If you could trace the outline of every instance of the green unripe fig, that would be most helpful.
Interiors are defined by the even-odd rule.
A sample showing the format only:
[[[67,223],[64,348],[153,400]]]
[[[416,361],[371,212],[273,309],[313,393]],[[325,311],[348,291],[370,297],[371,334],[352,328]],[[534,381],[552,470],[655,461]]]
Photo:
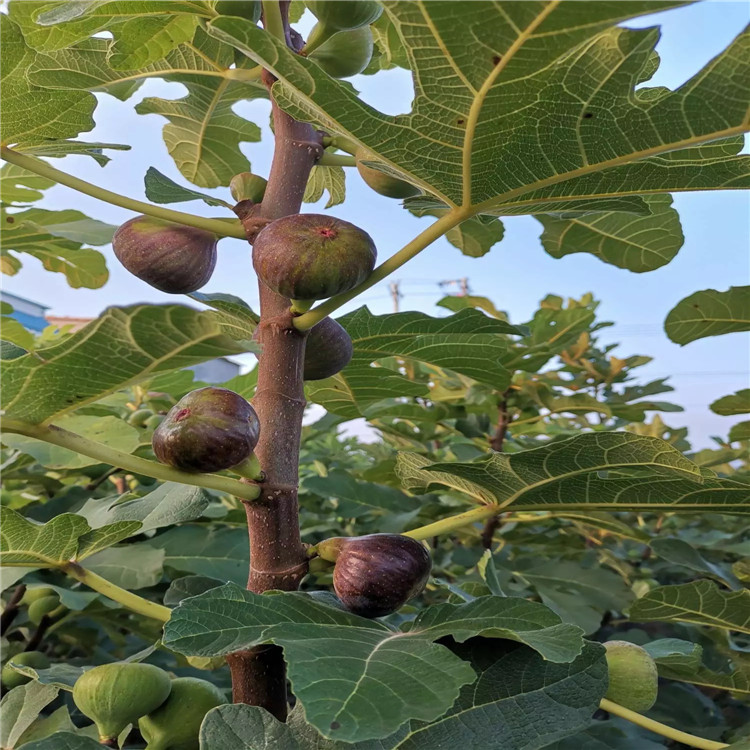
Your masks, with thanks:
[[[46,655],[38,651],[19,652],[8,661],[21,666],[27,666],[36,669],[46,669],[51,665]],[[5,687],[9,690],[29,682],[33,679],[16,671],[10,666],[10,663],[6,663],[2,669],[0,680]]]
[[[40,598],[31,603],[28,608],[28,616],[30,621],[35,625],[39,625],[43,617],[53,612],[60,604],[60,600],[58,595],[54,593],[52,595]]]
[[[359,150],[356,155],[358,172],[366,184],[376,192],[383,196],[398,199],[402,199],[416,195],[420,193],[420,189],[408,182],[394,177],[362,163],[367,160],[376,160],[364,150]]]
[[[657,700],[658,688],[658,671],[653,658],[640,646],[629,642],[616,640],[604,643],[609,676],[609,685],[605,698],[633,711],[640,713],[651,709]]]
[[[164,415],[158,414],[154,414],[145,421],[144,425],[144,429],[155,430],[164,420]]]
[[[34,588],[27,588],[20,602],[22,604],[29,605],[38,600],[47,597],[57,595],[54,589],[47,587],[36,587]]]
[[[147,216],[138,216],[121,225],[115,233],[112,242],[113,249],[117,258],[128,271],[157,289],[173,294],[194,292],[207,283],[215,267],[217,238],[210,232]]]
[[[367,66],[372,58],[374,42],[371,30],[367,25],[356,29],[338,32],[328,39],[312,52],[309,57],[317,63],[329,75],[336,78],[346,78],[362,72]]]
[[[231,180],[229,186],[231,194],[234,200],[238,202],[245,200],[249,200],[253,203],[260,203],[263,199],[267,185],[267,181],[262,177],[253,174],[249,172],[245,172],[235,175]]]
[[[207,712],[217,706],[227,703],[226,697],[216,686],[205,680],[189,677],[173,679],[169,697],[160,707],[139,720],[139,730],[148,744],[146,750],[199,750],[200,745],[199,738],[200,726]]]
[[[254,409],[242,396],[227,389],[210,386],[189,392],[169,411],[164,420],[154,432],[152,442],[154,452],[159,461],[184,471],[209,473],[231,468],[245,461],[251,456],[259,438],[260,424]]]
[[[170,695],[171,681],[167,673],[157,667],[148,664],[120,662],[95,667],[83,673],[77,680],[73,689],[73,699],[79,710],[96,724],[102,742],[116,738],[130,724],[134,724],[143,716],[157,709]]]
[[[350,362],[353,352],[352,340],[342,326],[330,317],[327,317],[310,329],[305,346],[303,377],[305,381],[319,380],[331,377],[339,372]]]
[[[127,422],[133,426],[143,428],[146,424],[148,419],[154,415],[154,412],[150,409],[138,409],[128,416]]]
[[[221,15],[229,15],[244,18],[252,22],[257,24],[261,17],[261,4],[260,0],[219,0],[215,6],[215,11]]]
[[[382,6],[374,0],[305,0],[305,4],[322,25],[331,30],[341,31],[354,29],[374,23],[382,13]]]
[[[350,290],[365,280],[373,270],[377,255],[374,243],[368,234],[351,223],[330,217],[316,214],[296,214],[277,219],[262,229],[255,240],[253,248],[253,265],[261,281],[272,290],[290,299],[308,301],[327,298]]]

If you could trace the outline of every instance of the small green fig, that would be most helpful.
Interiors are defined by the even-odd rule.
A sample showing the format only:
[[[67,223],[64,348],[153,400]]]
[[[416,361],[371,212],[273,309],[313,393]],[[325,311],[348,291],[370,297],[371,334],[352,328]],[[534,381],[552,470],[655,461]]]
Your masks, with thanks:
[[[351,360],[353,353],[353,347],[351,339],[343,327],[330,317],[327,317],[310,329],[305,346],[303,380],[308,381],[319,380],[331,377],[343,369]]]
[[[350,30],[374,23],[382,13],[383,7],[374,0],[305,0],[305,5],[325,27],[337,31]]]
[[[165,420],[165,416],[161,414],[154,414],[145,421],[144,425],[144,429],[150,430],[154,430]]]
[[[170,696],[171,682],[168,674],[159,668],[149,664],[120,662],[102,665],[86,671],[76,681],[73,690],[73,699],[79,710],[96,724],[102,742],[110,741],[118,736],[129,724],[134,724],[143,716],[157,709]]]
[[[605,697],[610,700],[626,708],[639,713],[649,710],[656,703],[658,692],[658,671],[655,662],[648,652],[640,646],[629,642],[616,640],[604,643],[609,676],[609,686]]]
[[[29,588],[28,587],[20,601],[21,604],[28,605],[41,598],[57,595],[54,589],[47,587],[35,587],[33,588]]]
[[[231,194],[234,200],[238,202],[245,200],[249,200],[253,203],[260,203],[263,199],[267,185],[267,181],[262,177],[253,174],[249,172],[245,172],[235,175],[231,180],[229,186]]]
[[[344,606],[350,611],[363,617],[372,618],[391,614],[423,590],[429,577],[432,565],[430,555],[421,543],[403,535],[383,533],[349,538],[339,537],[326,540],[317,546],[322,559],[335,560],[333,582],[335,591]]]
[[[143,408],[145,409],[139,409],[131,413],[127,418],[127,422],[133,426],[142,428],[145,427],[147,420],[155,413],[150,409]]]
[[[261,4],[260,0],[219,0],[215,6],[215,11],[219,14],[240,17],[257,24],[261,17]]]
[[[28,616],[30,621],[35,625],[39,625],[44,616],[49,614],[59,607],[60,603],[59,596],[53,592],[53,594],[37,599],[30,604],[28,608]]]
[[[33,679],[16,671],[10,666],[10,662],[21,666],[27,666],[36,669],[46,669],[51,665],[46,655],[38,651],[28,651],[19,653],[9,659],[9,663],[4,664],[0,676],[0,680],[5,687],[9,690],[29,682]]]
[[[359,150],[356,155],[358,172],[366,184],[376,192],[383,196],[398,199],[402,199],[416,195],[420,193],[420,189],[408,182],[397,178],[364,164],[363,161],[376,161],[377,159],[363,150]]]
[[[251,456],[259,438],[260,426],[258,418],[252,406],[242,396],[227,389],[210,386],[189,392],[169,411],[164,420],[155,430],[152,439],[152,447],[159,461],[184,471],[209,473],[228,469],[244,462]]]
[[[193,292],[207,283],[215,267],[217,237],[210,232],[148,216],[138,216],[126,222],[118,228],[113,237],[112,244],[115,255],[125,268],[140,279],[162,291],[175,294]]]
[[[309,57],[317,63],[329,75],[336,78],[346,78],[362,72],[367,66],[372,58],[374,42],[371,30],[367,25],[356,29],[338,32],[328,39],[312,52]]]
[[[290,299],[308,301],[327,298],[350,290],[365,280],[373,270],[377,255],[375,245],[368,234],[351,223],[330,217],[316,214],[297,214],[275,220],[262,229],[255,240],[253,248],[253,265],[261,281],[272,290]]]
[[[170,695],[160,707],[139,719],[139,729],[147,744],[146,750],[199,750],[200,744],[199,738],[200,726],[207,712],[217,706],[227,703],[225,695],[213,684],[205,680],[189,677],[173,679]]]

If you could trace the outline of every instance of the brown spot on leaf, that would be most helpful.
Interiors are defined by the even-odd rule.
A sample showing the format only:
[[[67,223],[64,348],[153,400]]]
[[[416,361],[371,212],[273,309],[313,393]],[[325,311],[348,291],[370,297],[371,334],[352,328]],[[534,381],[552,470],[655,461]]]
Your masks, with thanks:
[[[496,65],[500,63],[503,57],[499,55],[495,55],[492,57],[492,61],[493,65]]]
[[[594,117],[594,114],[591,112],[585,112],[583,115],[583,119],[590,119]]]

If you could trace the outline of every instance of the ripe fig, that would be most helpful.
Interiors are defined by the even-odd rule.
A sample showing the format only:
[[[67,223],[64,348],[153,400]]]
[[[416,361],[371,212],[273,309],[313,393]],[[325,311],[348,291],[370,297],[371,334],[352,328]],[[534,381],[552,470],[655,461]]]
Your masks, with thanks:
[[[353,347],[351,339],[343,327],[330,317],[327,317],[310,329],[306,342],[304,361],[303,377],[305,381],[319,380],[331,377],[343,369],[350,362],[353,352]]]
[[[317,214],[297,214],[275,220],[261,230],[254,242],[253,251],[253,265],[261,281],[277,293],[294,300],[310,301],[329,297],[350,290],[365,280],[373,270],[376,258],[376,249],[370,235],[348,222]]]
[[[139,663],[120,662],[98,666],[83,673],[76,681],[73,690],[73,699],[79,710],[96,724],[102,744],[117,737],[129,724],[134,724],[139,718],[157,709],[170,695],[171,681],[167,673],[155,666]]]
[[[423,590],[429,577],[432,563],[429,554],[422,544],[406,536],[386,533],[349,538],[332,538],[318,545],[318,551],[324,559],[335,559],[333,578],[335,592],[345,607],[353,613],[370,618],[383,616],[394,612]]]
[[[420,193],[420,189],[406,181],[399,179],[362,163],[367,160],[377,161],[368,152],[361,150],[356,155],[358,172],[367,185],[376,192],[383,196],[398,199],[402,199],[416,195]]]
[[[139,719],[139,730],[148,744],[146,750],[199,750],[200,745],[199,738],[200,726],[207,712],[217,706],[227,703],[225,695],[213,684],[205,680],[189,677],[173,679],[170,695],[160,707]]]
[[[340,31],[353,29],[368,25],[376,21],[382,13],[382,6],[374,0],[305,0],[305,4],[322,25],[332,30]]]
[[[164,292],[176,294],[193,292],[207,283],[215,267],[217,237],[210,232],[147,216],[138,216],[121,225],[114,234],[112,245],[116,256],[125,268],[143,281]]]
[[[605,697],[621,706],[640,713],[651,709],[657,700],[658,688],[658,672],[655,662],[648,652],[640,646],[629,642],[616,640],[604,643],[609,676],[609,686]]]
[[[260,428],[259,420],[252,406],[238,394],[223,388],[209,386],[189,392],[170,410],[160,425],[155,429],[152,439],[152,446],[158,461],[188,472],[215,472],[230,468],[242,463],[250,457],[258,441]]]
[[[5,687],[9,690],[29,682],[33,679],[16,671],[10,666],[10,662],[22,666],[27,666],[36,669],[46,669],[51,665],[46,655],[38,651],[28,651],[19,653],[9,659],[7,663],[3,667],[0,676],[0,680]]]
[[[264,196],[267,182],[264,178],[249,172],[244,172],[236,175],[232,178],[229,185],[231,194],[234,200],[238,202],[245,200],[249,200],[253,203],[261,203]]]
[[[346,78],[362,72],[367,66],[372,58],[374,41],[371,30],[367,25],[356,29],[338,32],[328,39],[312,52],[309,57],[317,63],[329,75],[336,78]]]
[[[60,603],[59,596],[54,592],[50,595],[37,599],[30,604],[28,608],[28,616],[30,621],[35,625],[39,625],[43,617],[50,614],[59,607]]]

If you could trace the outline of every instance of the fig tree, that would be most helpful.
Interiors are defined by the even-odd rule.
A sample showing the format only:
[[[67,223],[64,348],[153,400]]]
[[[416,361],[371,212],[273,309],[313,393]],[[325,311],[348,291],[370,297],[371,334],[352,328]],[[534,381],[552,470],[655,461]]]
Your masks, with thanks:
[[[139,719],[139,729],[147,743],[147,750],[199,750],[200,745],[199,738],[200,726],[207,712],[215,707],[227,703],[226,698],[220,689],[206,680],[189,677],[185,677],[172,680],[170,694],[166,701],[154,711]]]
[[[244,18],[252,22],[257,24],[261,17],[261,4],[260,0],[219,0],[215,6],[215,10],[218,14],[234,16]]]
[[[319,555],[325,559],[335,561],[333,580],[335,592],[345,607],[353,613],[370,618],[384,616],[397,610],[424,589],[431,570],[431,558],[424,546],[411,538],[402,535],[385,533],[348,538],[339,537],[326,540],[318,545]]]
[[[370,160],[376,160],[364,150],[359,150],[356,155],[358,172],[367,185],[376,192],[383,196],[398,199],[402,199],[416,195],[420,193],[420,189],[406,181],[397,178],[364,164],[363,161]]]
[[[23,596],[20,601],[21,604],[28,605],[39,599],[55,595],[57,594],[54,589],[47,587],[40,586],[40,587],[29,588],[25,591]]]
[[[369,26],[363,26],[359,28],[336,33],[314,50],[309,57],[317,63],[329,75],[336,78],[346,78],[362,72],[370,62],[373,52],[373,37]]]
[[[258,418],[252,406],[241,396],[228,389],[210,386],[189,392],[170,410],[160,425],[155,429],[152,439],[152,447],[159,461],[184,471],[208,473],[224,470],[241,464],[251,456],[258,441],[260,428]]]
[[[159,290],[174,294],[194,292],[207,283],[215,267],[217,237],[210,232],[148,216],[138,216],[121,225],[114,234],[112,245],[116,256],[125,268],[139,278]]]
[[[305,0],[305,4],[322,25],[328,29],[339,31],[355,29],[363,26],[367,26],[377,20],[382,13],[382,6],[374,0]]]
[[[0,680],[5,688],[9,690],[24,684],[30,682],[32,678],[22,674],[13,669],[10,665],[11,662],[20,666],[27,666],[36,669],[46,669],[51,665],[46,655],[38,651],[28,651],[19,653],[9,659],[9,663],[4,664],[0,676]]]
[[[327,317],[310,329],[305,346],[303,377],[305,381],[319,380],[331,377],[339,372],[350,362],[353,352],[352,340],[342,326],[330,317]]]
[[[293,300],[311,301],[330,297],[350,290],[365,280],[373,270],[377,256],[375,245],[368,234],[351,223],[330,217],[316,214],[298,214],[277,219],[262,229],[255,240],[253,248],[253,265],[261,281],[272,290]]]
[[[96,724],[102,743],[112,741],[130,724],[134,724],[143,716],[157,709],[170,695],[171,681],[167,673],[155,666],[139,663],[120,662],[98,666],[86,671],[76,680],[73,690],[73,699],[79,710]]]
[[[245,200],[249,200],[253,203],[261,203],[264,196],[267,182],[264,178],[249,172],[244,172],[236,175],[232,178],[229,185],[231,194],[234,200],[238,202]]]
[[[640,646],[629,642],[616,640],[604,643],[609,676],[609,686],[605,697],[621,706],[640,713],[651,709],[657,700],[658,688],[658,672],[655,662],[648,652]]]

